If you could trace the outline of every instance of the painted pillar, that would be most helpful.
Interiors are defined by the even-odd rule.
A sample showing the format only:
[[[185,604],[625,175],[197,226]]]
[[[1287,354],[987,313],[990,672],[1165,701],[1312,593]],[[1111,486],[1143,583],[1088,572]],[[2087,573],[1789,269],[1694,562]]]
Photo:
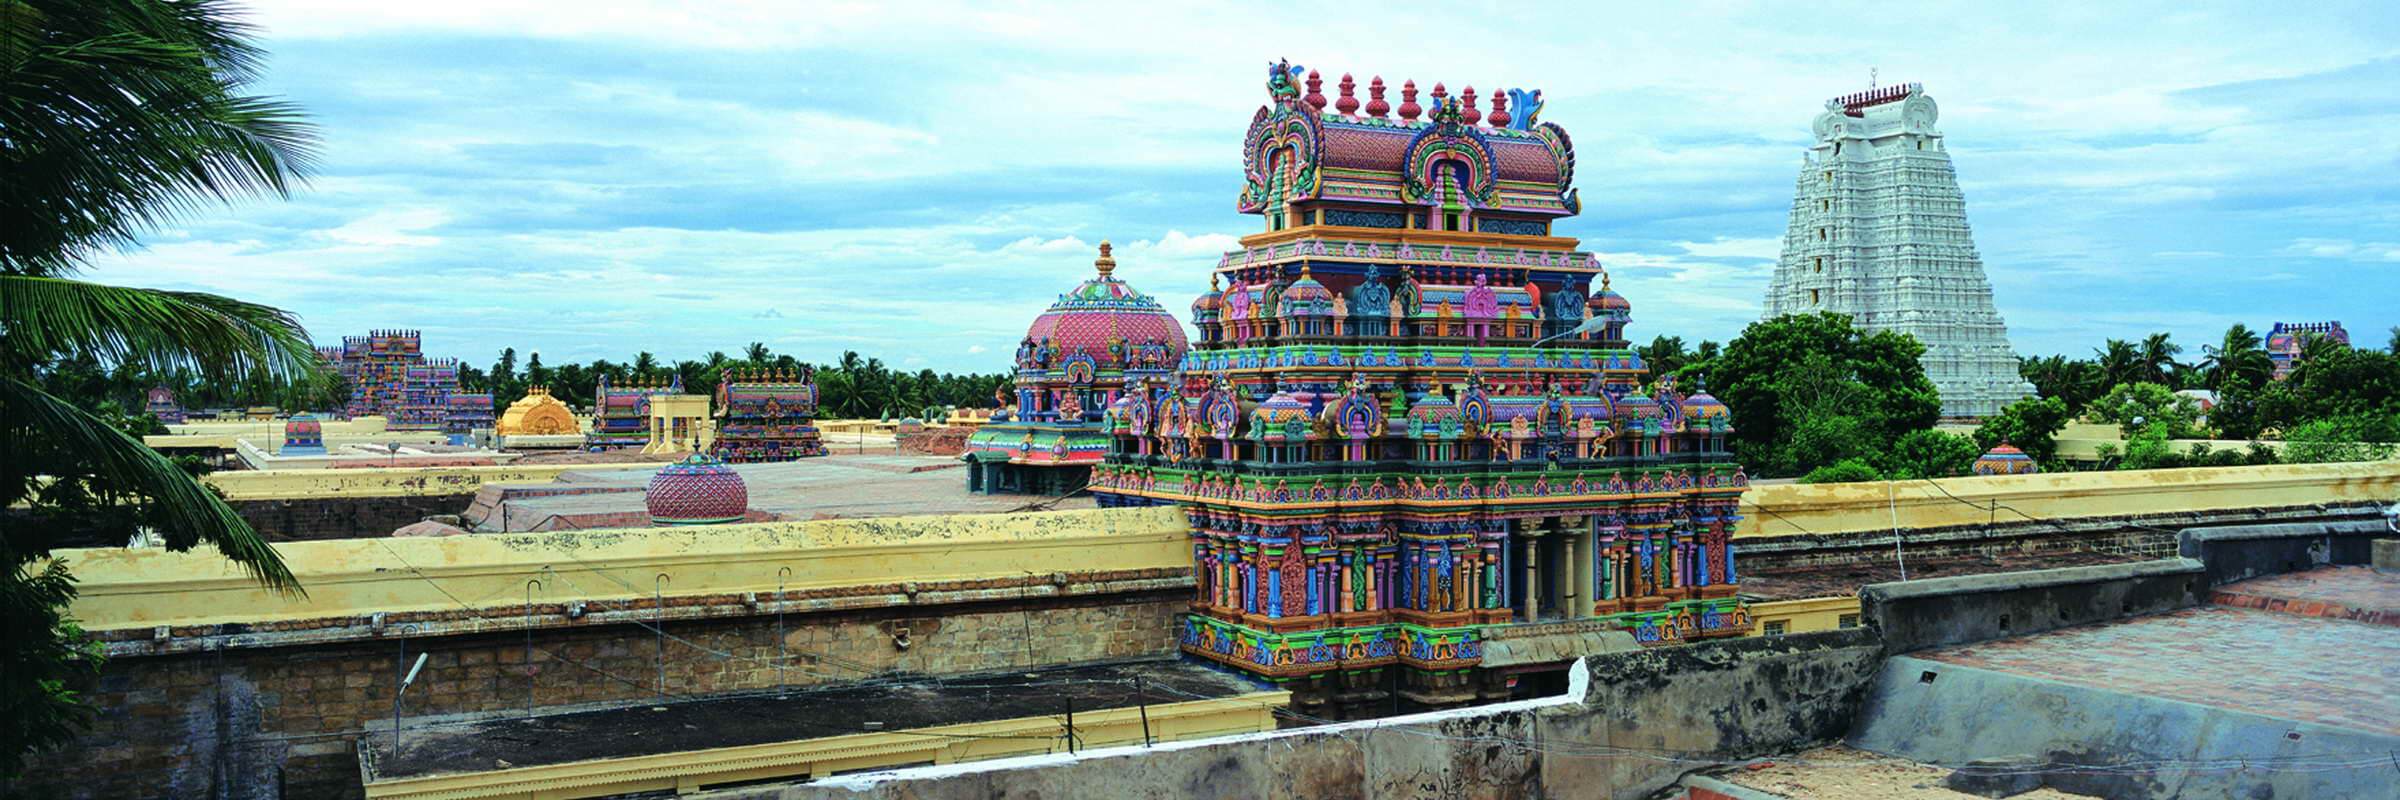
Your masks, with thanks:
[[[1524,537],[1524,554],[1523,558],[1525,597],[1520,621],[1531,622],[1538,620],[1541,601],[1541,587],[1539,575],[1538,533],[1532,533]]]

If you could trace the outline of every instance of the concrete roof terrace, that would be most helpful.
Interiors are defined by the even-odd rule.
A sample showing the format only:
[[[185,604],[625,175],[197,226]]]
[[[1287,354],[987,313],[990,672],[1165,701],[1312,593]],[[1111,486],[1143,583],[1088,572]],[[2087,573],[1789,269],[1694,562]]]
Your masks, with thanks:
[[[838,454],[781,463],[730,465],[746,481],[753,513],[768,519],[799,520],[927,515],[983,514],[1096,507],[1089,494],[1055,498],[1025,495],[986,495],[967,492],[962,462],[947,457],[883,454]],[[602,466],[560,473],[553,482],[486,485],[465,517],[477,532],[508,532],[648,526],[643,490],[661,464]]]

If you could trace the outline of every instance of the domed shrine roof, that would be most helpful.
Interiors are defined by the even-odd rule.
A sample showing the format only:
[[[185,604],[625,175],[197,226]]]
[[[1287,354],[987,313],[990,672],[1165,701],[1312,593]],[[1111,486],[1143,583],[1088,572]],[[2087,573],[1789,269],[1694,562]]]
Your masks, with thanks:
[[[1213,272],[1210,277],[1210,288],[1192,302],[1191,311],[1195,323],[1214,321],[1222,315],[1225,305],[1218,275]]]
[[[1972,472],[1977,475],[2004,475],[2031,474],[2039,472],[2039,465],[2027,454],[2006,442],[2002,442],[1980,457],[1973,463]]]
[[[1026,337],[1037,346],[1046,340],[1063,360],[1080,352],[1089,355],[1102,368],[1122,368],[1125,356],[1147,345],[1164,344],[1166,368],[1179,361],[1188,344],[1181,324],[1155,299],[1112,276],[1116,265],[1110,244],[1103,241],[1095,264],[1097,275],[1064,294],[1031,324]],[[1112,342],[1122,346],[1112,353]]]
[[[322,430],[322,423],[314,414],[303,413],[289,418],[285,425],[285,432],[288,439],[296,434],[305,435],[312,438],[321,436]]]
[[[1283,290],[1280,296],[1282,305],[1280,313],[1287,316],[1309,315],[1318,316],[1331,315],[1333,295],[1330,289],[1314,279],[1307,264],[1303,263],[1301,276]]]
[[[740,521],[748,514],[748,497],[746,485],[740,475],[720,460],[705,454],[696,454],[659,470],[649,481],[645,494],[645,504],[653,522],[662,525],[691,525],[724,523]]]
[[[1730,417],[1730,408],[1703,389],[1682,400],[1680,411],[1687,420],[1703,420]]]
[[[1631,308],[1630,301],[1621,294],[1613,291],[1609,286],[1609,278],[1605,271],[1602,275],[1602,285],[1599,291],[1593,293],[1588,299],[1586,304],[1587,308],[1595,312],[1604,311],[1629,312]]]
[[[1410,407],[1408,414],[1409,427],[1420,436],[1440,434],[1444,423],[1456,423],[1462,419],[1460,410],[1454,401],[1436,391],[1426,393]]]
[[[1287,438],[1291,434],[1290,423],[1299,422],[1305,425],[1309,419],[1309,405],[1287,392],[1279,391],[1252,411],[1251,418],[1261,438],[1279,440]]]

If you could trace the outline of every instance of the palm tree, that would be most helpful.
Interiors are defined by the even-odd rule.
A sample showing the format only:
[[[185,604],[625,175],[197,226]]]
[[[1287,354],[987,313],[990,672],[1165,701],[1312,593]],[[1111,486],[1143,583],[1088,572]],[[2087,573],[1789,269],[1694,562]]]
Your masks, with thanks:
[[[2139,382],[2143,377],[2145,370],[2142,354],[2132,343],[2116,339],[2109,339],[2103,348],[2096,349],[2097,362],[2099,366],[2103,385],[2109,388],[2121,383]]]
[[[2230,388],[2254,388],[2264,384],[2273,374],[2273,362],[2263,348],[2263,341],[2257,332],[2240,323],[2235,323],[2225,333],[2218,345],[2202,347],[2207,356],[2201,363],[2210,389],[2223,392]]]
[[[2169,333],[2152,333],[2141,343],[2139,360],[2143,380],[2174,387],[2173,374],[2183,366],[2174,358],[2182,352],[2182,347],[2171,342]]]
[[[187,370],[218,384],[319,384],[326,378],[305,332],[286,311],[209,294],[108,286],[73,279],[93,254],[135,247],[139,236],[209,202],[266,194],[281,196],[307,171],[315,134],[293,106],[246,93],[262,57],[230,7],[219,1],[86,3],[78,0],[9,0],[0,46],[0,223],[0,612],[11,635],[1,641],[0,707],[10,708],[11,725],[0,733],[0,779],[16,772],[26,751],[68,738],[87,715],[65,685],[91,669],[62,614],[74,593],[65,565],[42,557],[64,541],[154,530],[172,550],[210,544],[267,586],[297,592],[298,586],[273,549],[223,501],[177,466],[89,409],[44,390],[41,378],[57,364],[85,359],[154,375]]]
[[[632,364],[632,370],[635,377],[648,378],[658,370],[658,361],[654,354],[647,351],[640,351]]]
[[[2395,325],[2390,328],[2387,349],[2392,355],[2400,355],[2400,325]]]
[[[768,347],[761,342],[754,342],[748,344],[744,350],[745,360],[754,366],[765,366],[773,359]]]

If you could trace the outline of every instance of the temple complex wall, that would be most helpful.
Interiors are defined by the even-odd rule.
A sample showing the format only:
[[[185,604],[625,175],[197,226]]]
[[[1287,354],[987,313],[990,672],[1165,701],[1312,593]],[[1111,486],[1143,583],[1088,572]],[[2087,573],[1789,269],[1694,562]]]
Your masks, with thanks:
[[[1729,758],[1777,753],[1840,738],[1856,714],[1881,658],[1881,644],[1868,629],[1856,629],[1779,637],[1706,640],[1680,646],[1590,656],[1577,663],[1564,696],[1142,748],[1127,747],[829,779],[813,783],[709,792],[709,800],[815,800],[822,798],[1139,797],[1171,796],[1354,798],[1395,797],[1537,798],[1558,796],[1640,798],[1671,784],[1696,763],[1677,758]]]
[[[428,663],[406,695],[406,718],[428,724],[477,715],[857,680],[894,672],[957,674],[1167,655],[1192,583],[1178,514],[1152,513],[1055,512],[1041,515],[901,518],[469,537],[302,542],[278,546],[309,594],[287,598],[259,589],[213,554],[133,550],[64,551],[84,590],[71,612],[102,641],[110,660],[86,695],[99,713],[94,728],[73,745],[41,755],[24,782],[0,791],[59,797],[359,797],[356,742],[369,721],[389,721],[398,679],[421,653]]]
[[[2017,521],[2176,514],[2214,510],[2278,508],[2400,500],[2400,460],[2393,461],[2098,472],[2073,472],[1863,483],[1751,485],[1742,497],[1743,518],[1735,538],[1752,541],[1858,532],[1986,526]]]

